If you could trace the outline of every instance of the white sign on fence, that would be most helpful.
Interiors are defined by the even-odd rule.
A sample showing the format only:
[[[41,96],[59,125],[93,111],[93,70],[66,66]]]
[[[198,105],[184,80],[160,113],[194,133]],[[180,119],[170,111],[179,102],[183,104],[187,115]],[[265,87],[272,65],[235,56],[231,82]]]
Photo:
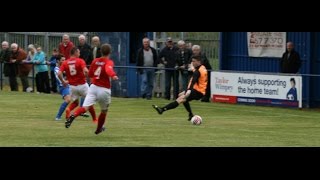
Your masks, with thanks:
[[[285,52],[286,48],[286,32],[247,32],[248,52],[249,56],[252,57],[282,57],[282,54]]]
[[[302,108],[302,80],[301,76],[270,75],[256,74],[235,73],[215,72],[211,72],[211,89],[212,93],[213,101],[221,102],[236,103],[251,103],[266,105],[286,106],[293,107],[298,107]]]

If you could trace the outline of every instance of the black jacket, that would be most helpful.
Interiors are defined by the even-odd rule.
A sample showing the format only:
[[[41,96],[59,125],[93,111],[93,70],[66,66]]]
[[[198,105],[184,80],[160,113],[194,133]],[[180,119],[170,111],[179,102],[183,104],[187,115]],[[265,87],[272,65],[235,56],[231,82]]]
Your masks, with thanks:
[[[5,62],[10,62],[11,51],[8,49],[4,50],[3,49],[0,53],[0,62],[4,63]]]
[[[179,49],[177,52],[177,60],[178,66],[183,66],[184,64],[186,71],[188,68],[188,64],[192,63],[191,62],[192,50],[187,48],[184,50],[184,54],[181,53],[183,52]]]
[[[84,59],[87,65],[91,65],[92,60],[90,56],[91,56],[92,52],[91,50],[91,46],[86,43],[82,46],[80,45],[76,46],[79,48],[80,52],[80,58]]]
[[[5,49],[7,50],[2,50],[0,53],[0,61],[1,63],[5,63],[4,66],[3,71],[5,72],[3,72],[6,77],[11,76],[12,73],[16,74],[15,68],[16,70],[16,65],[14,64],[8,64],[10,61],[10,59],[12,52],[10,49]]]
[[[143,48],[141,48],[138,50],[137,59],[137,66],[142,67],[144,64],[144,59]],[[153,54],[153,67],[157,67],[158,62],[157,60],[157,56],[158,58],[156,50],[154,48],[150,47],[151,50]],[[143,72],[141,68],[138,68],[137,71],[141,73]]]
[[[173,48],[171,49],[166,46],[166,47],[163,48],[159,54],[159,62],[160,62],[164,63],[163,62],[161,59],[161,58],[165,58],[163,59],[168,62],[167,63],[165,66],[167,68],[176,68],[174,67],[178,64],[177,61],[177,57],[176,59],[177,52],[179,49],[175,46],[171,47]]]
[[[298,72],[300,68],[302,63],[300,57],[300,55],[294,50],[293,49],[288,59],[288,51],[285,52],[282,57],[280,63],[281,73],[294,73],[292,74],[298,73]]]

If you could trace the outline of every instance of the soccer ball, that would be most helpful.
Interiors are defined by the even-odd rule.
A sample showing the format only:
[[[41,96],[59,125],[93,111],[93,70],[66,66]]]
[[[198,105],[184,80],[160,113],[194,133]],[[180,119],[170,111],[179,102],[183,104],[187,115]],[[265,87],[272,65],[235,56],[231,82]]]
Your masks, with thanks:
[[[294,100],[294,98],[292,94],[289,94],[287,97],[288,100]]]
[[[202,122],[202,118],[198,115],[194,115],[191,120],[191,123],[194,125],[200,125]]]

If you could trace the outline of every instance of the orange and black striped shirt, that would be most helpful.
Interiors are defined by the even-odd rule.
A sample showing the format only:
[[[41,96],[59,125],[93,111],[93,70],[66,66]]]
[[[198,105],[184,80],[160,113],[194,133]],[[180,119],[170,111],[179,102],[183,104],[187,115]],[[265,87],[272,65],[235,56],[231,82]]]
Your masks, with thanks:
[[[207,85],[208,81],[207,70],[205,67],[205,66],[202,65],[194,69],[193,75],[189,82],[188,89],[188,90],[192,90],[193,89],[203,94],[203,96],[206,92]]]

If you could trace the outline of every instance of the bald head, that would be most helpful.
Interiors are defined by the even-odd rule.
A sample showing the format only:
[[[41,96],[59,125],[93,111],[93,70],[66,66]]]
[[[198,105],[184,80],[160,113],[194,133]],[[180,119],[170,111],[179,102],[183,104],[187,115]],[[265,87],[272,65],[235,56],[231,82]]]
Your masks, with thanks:
[[[9,48],[9,43],[7,41],[3,41],[2,44],[2,49],[4,49],[4,50]]]
[[[68,38],[69,39],[70,38],[68,34],[64,34],[63,37],[64,38]]]
[[[86,37],[84,35],[80,35],[79,37],[79,41],[80,45],[84,45],[86,41]]]
[[[294,50],[294,46],[293,42],[287,42],[287,50],[288,52],[292,52],[293,48]]]
[[[70,38],[68,34],[64,34],[63,37],[63,42],[66,46],[70,41]]]
[[[18,44],[14,43],[12,43],[11,46],[11,48],[18,48]]]
[[[84,35],[80,35],[79,37],[79,41],[80,39],[84,39],[85,41],[86,37]]]
[[[98,47],[100,44],[100,38],[98,36],[94,36],[92,39],[92,45],[96,47]]]
[[[184,50],[186,48],[185,43],[183,40],[179,40],[181,41],[178,41],[178,45],[179,49]]]
[[[192,47],[192,51],[194,55],[200,55],[201,51],[201,47],[198,45],[193,45]]]
[[[99,41],[100,40],[98,36],[94,36],[92,39],[92,41]]]
[[[16,52],[18,48],[18,44],[14,43],[12,43],[11,46],[11,50],[14,52]]]
[[[143,46],[145,50],[149,50],[150,44],[150,40],[147,38],[143,38]]]

